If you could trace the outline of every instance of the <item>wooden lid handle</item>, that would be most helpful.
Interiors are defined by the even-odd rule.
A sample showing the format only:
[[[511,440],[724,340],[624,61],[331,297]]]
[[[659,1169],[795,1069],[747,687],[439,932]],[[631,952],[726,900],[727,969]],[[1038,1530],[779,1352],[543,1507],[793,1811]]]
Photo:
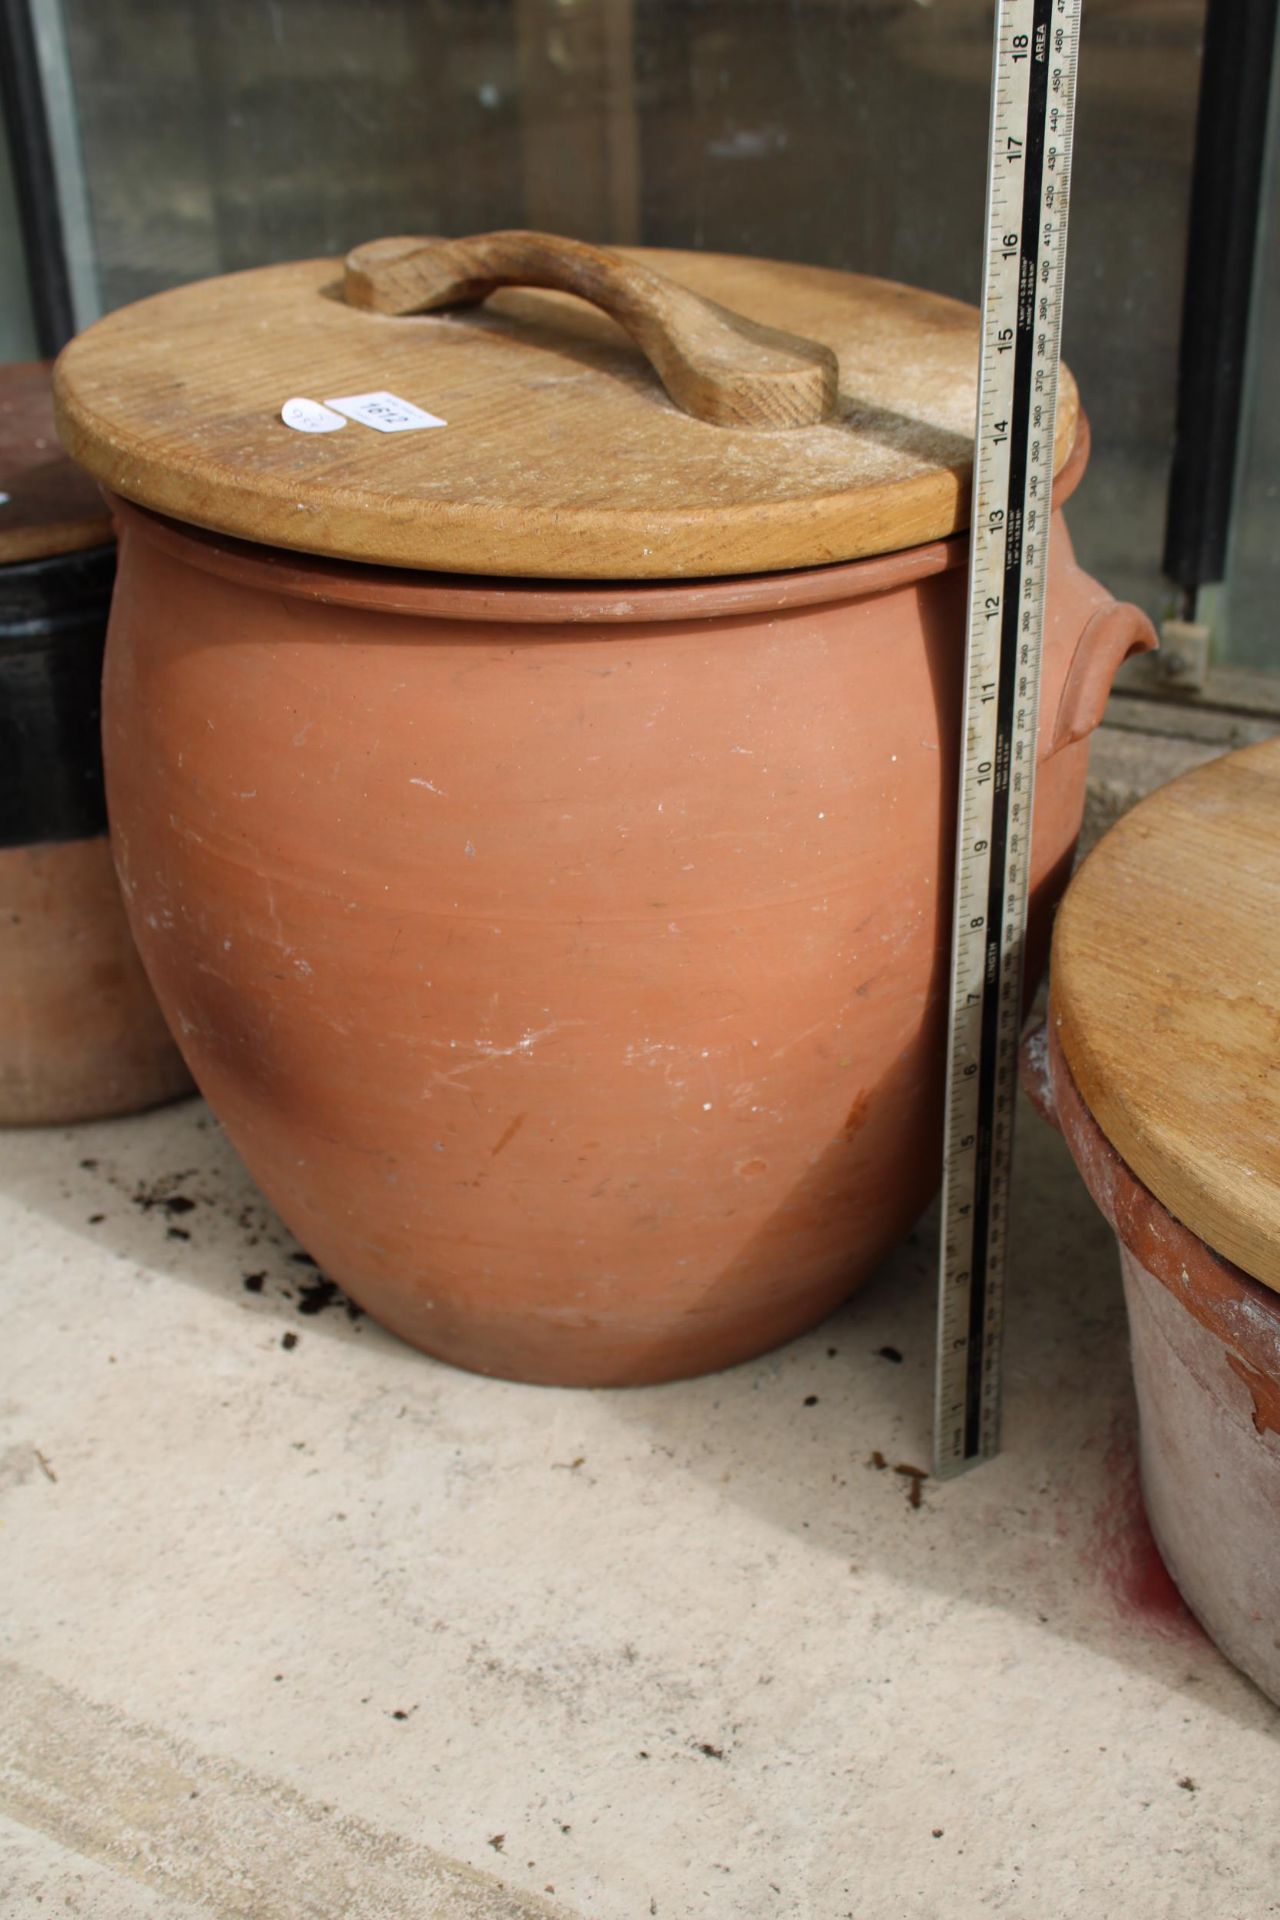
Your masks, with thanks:
[[[380,313],[403,315],[481,301],[500,286],[540,286],[574,294],[599,307],[621,325],[646,355],[674,403],[694,417],[720,426],[782,430],[818,424],[834,415],[839,369],[835,354],[824,345],[749,320],[703,298],[632,259],[575,240],[533,232],[509,231],[458,239],[394,237],[363,244],[346,257],[344,291],[348,304]]]

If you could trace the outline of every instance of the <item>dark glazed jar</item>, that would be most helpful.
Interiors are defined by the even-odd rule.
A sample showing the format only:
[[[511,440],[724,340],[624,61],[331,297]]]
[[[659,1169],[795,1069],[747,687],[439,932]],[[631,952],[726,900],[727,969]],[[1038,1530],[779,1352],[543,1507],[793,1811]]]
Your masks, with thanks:
[[[36,364],[0,370],[0,489],[9,497],[0,511],[0,1124],[65,1123],[132,1111],[188,1091],[191,1083],[149,988],[125,921],[109,849],[100,737],[100,681],[116,559],[109,520],[95,489],[60,453],[54,434],[47,368]]]

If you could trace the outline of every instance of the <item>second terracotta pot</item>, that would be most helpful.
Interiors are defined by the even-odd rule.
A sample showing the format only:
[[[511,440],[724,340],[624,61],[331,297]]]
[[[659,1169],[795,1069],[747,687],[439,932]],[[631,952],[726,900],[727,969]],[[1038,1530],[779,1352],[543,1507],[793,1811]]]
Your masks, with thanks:
[[[937,1185],[965,588],[963,538],[813,573],[664,586],[558,588],[414,576],[240,546],[122,505],[121,563],[104,690],[108,788],[120,873],[147,969],[195,1076],[262,1189],[319,1263],[381,1321],[427,1351],[489,1374],[573,1384],[651,1382],[719,1367],[768,1349],[820,1319],[866,1278],[909,1227]],[[1088,742],[1120,660],[1153,639],[1143,615],[1117,604],[1076,566],[1060,519],[1052,551],[1035,831],[1033,933],[1039,957],[1080,826]]]

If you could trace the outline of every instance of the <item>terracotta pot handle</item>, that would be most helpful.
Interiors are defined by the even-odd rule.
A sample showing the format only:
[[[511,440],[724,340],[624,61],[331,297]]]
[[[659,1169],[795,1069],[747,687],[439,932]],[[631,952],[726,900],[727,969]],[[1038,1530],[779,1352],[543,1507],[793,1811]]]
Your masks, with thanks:
[[[783,429],[815,425],[833,416],[837,400],[838,362],[830,347],[757,323],[705,299],[633,259],[574,240],[533,232],[507,231],[459,239],[394,237],[363,244],[347,255],[343,290],[348,304],[380,313],[401,315],[478,302],[502,286],[538,286],[576,294],[609,314],[643,350],[675,405],[702,421],[738,428]]]
[[[1116,673],[1127,657],[1156,648],[1159,642],[1153,626],[1144,611],[1133,605],[1108,598],[1090,616],[1079,638],[1060,697],[1048,750],[1050,754],[1085,738],[1100,725]]]

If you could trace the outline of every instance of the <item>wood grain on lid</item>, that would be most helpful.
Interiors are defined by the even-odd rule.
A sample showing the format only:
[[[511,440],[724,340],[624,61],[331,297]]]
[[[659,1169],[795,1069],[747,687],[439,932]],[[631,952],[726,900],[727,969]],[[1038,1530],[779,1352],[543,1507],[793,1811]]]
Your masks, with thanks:
[[[1052,959],[1052,1009],[1062,1050],[1084,1100],[1114,1148],[1165,1208],[1219,1254],[1280,1292],[1280,738],[1210,762],[1147,797],[1105,836],[1077,874],[1057,918]]]
[[[112,537],[110,517],[96,482],[72,461],[59,443],[54,421],[50,364],[43,362],[22,362],[0,367],[0,495],[7,496],[0,501],[0,566],[33,561],[108,543]]]
[[[944,537],[966,525],[976,387],[978,313],[955,301],[859,276],[737,257],[618,249],[749,319],[832,347],[840,363],[839,411],[831,423],[772,432],[715,425],[688,416],[671,401],[639,348],[603,313],[561,292],[501,291],[483,306],[402,317],[360,310],[343,301],[340,262],[322,260],[256,270],[167,292],[105,318],[65,349],[56,372],[60,429],[71,452],[116,493],[184,521],[262,543],[380,564],[465,573],[552,578],[681,578],[767,572],[865,557]],[[295,394],[318,400],[385,389],[448,422],[445,428],[386,434],[355,422],[333,433],[296,433],[280,421],[280,406]],[[1064,371],[1056,441],[1059,466],[1072,445],[1078,412],[1074,383]]]

